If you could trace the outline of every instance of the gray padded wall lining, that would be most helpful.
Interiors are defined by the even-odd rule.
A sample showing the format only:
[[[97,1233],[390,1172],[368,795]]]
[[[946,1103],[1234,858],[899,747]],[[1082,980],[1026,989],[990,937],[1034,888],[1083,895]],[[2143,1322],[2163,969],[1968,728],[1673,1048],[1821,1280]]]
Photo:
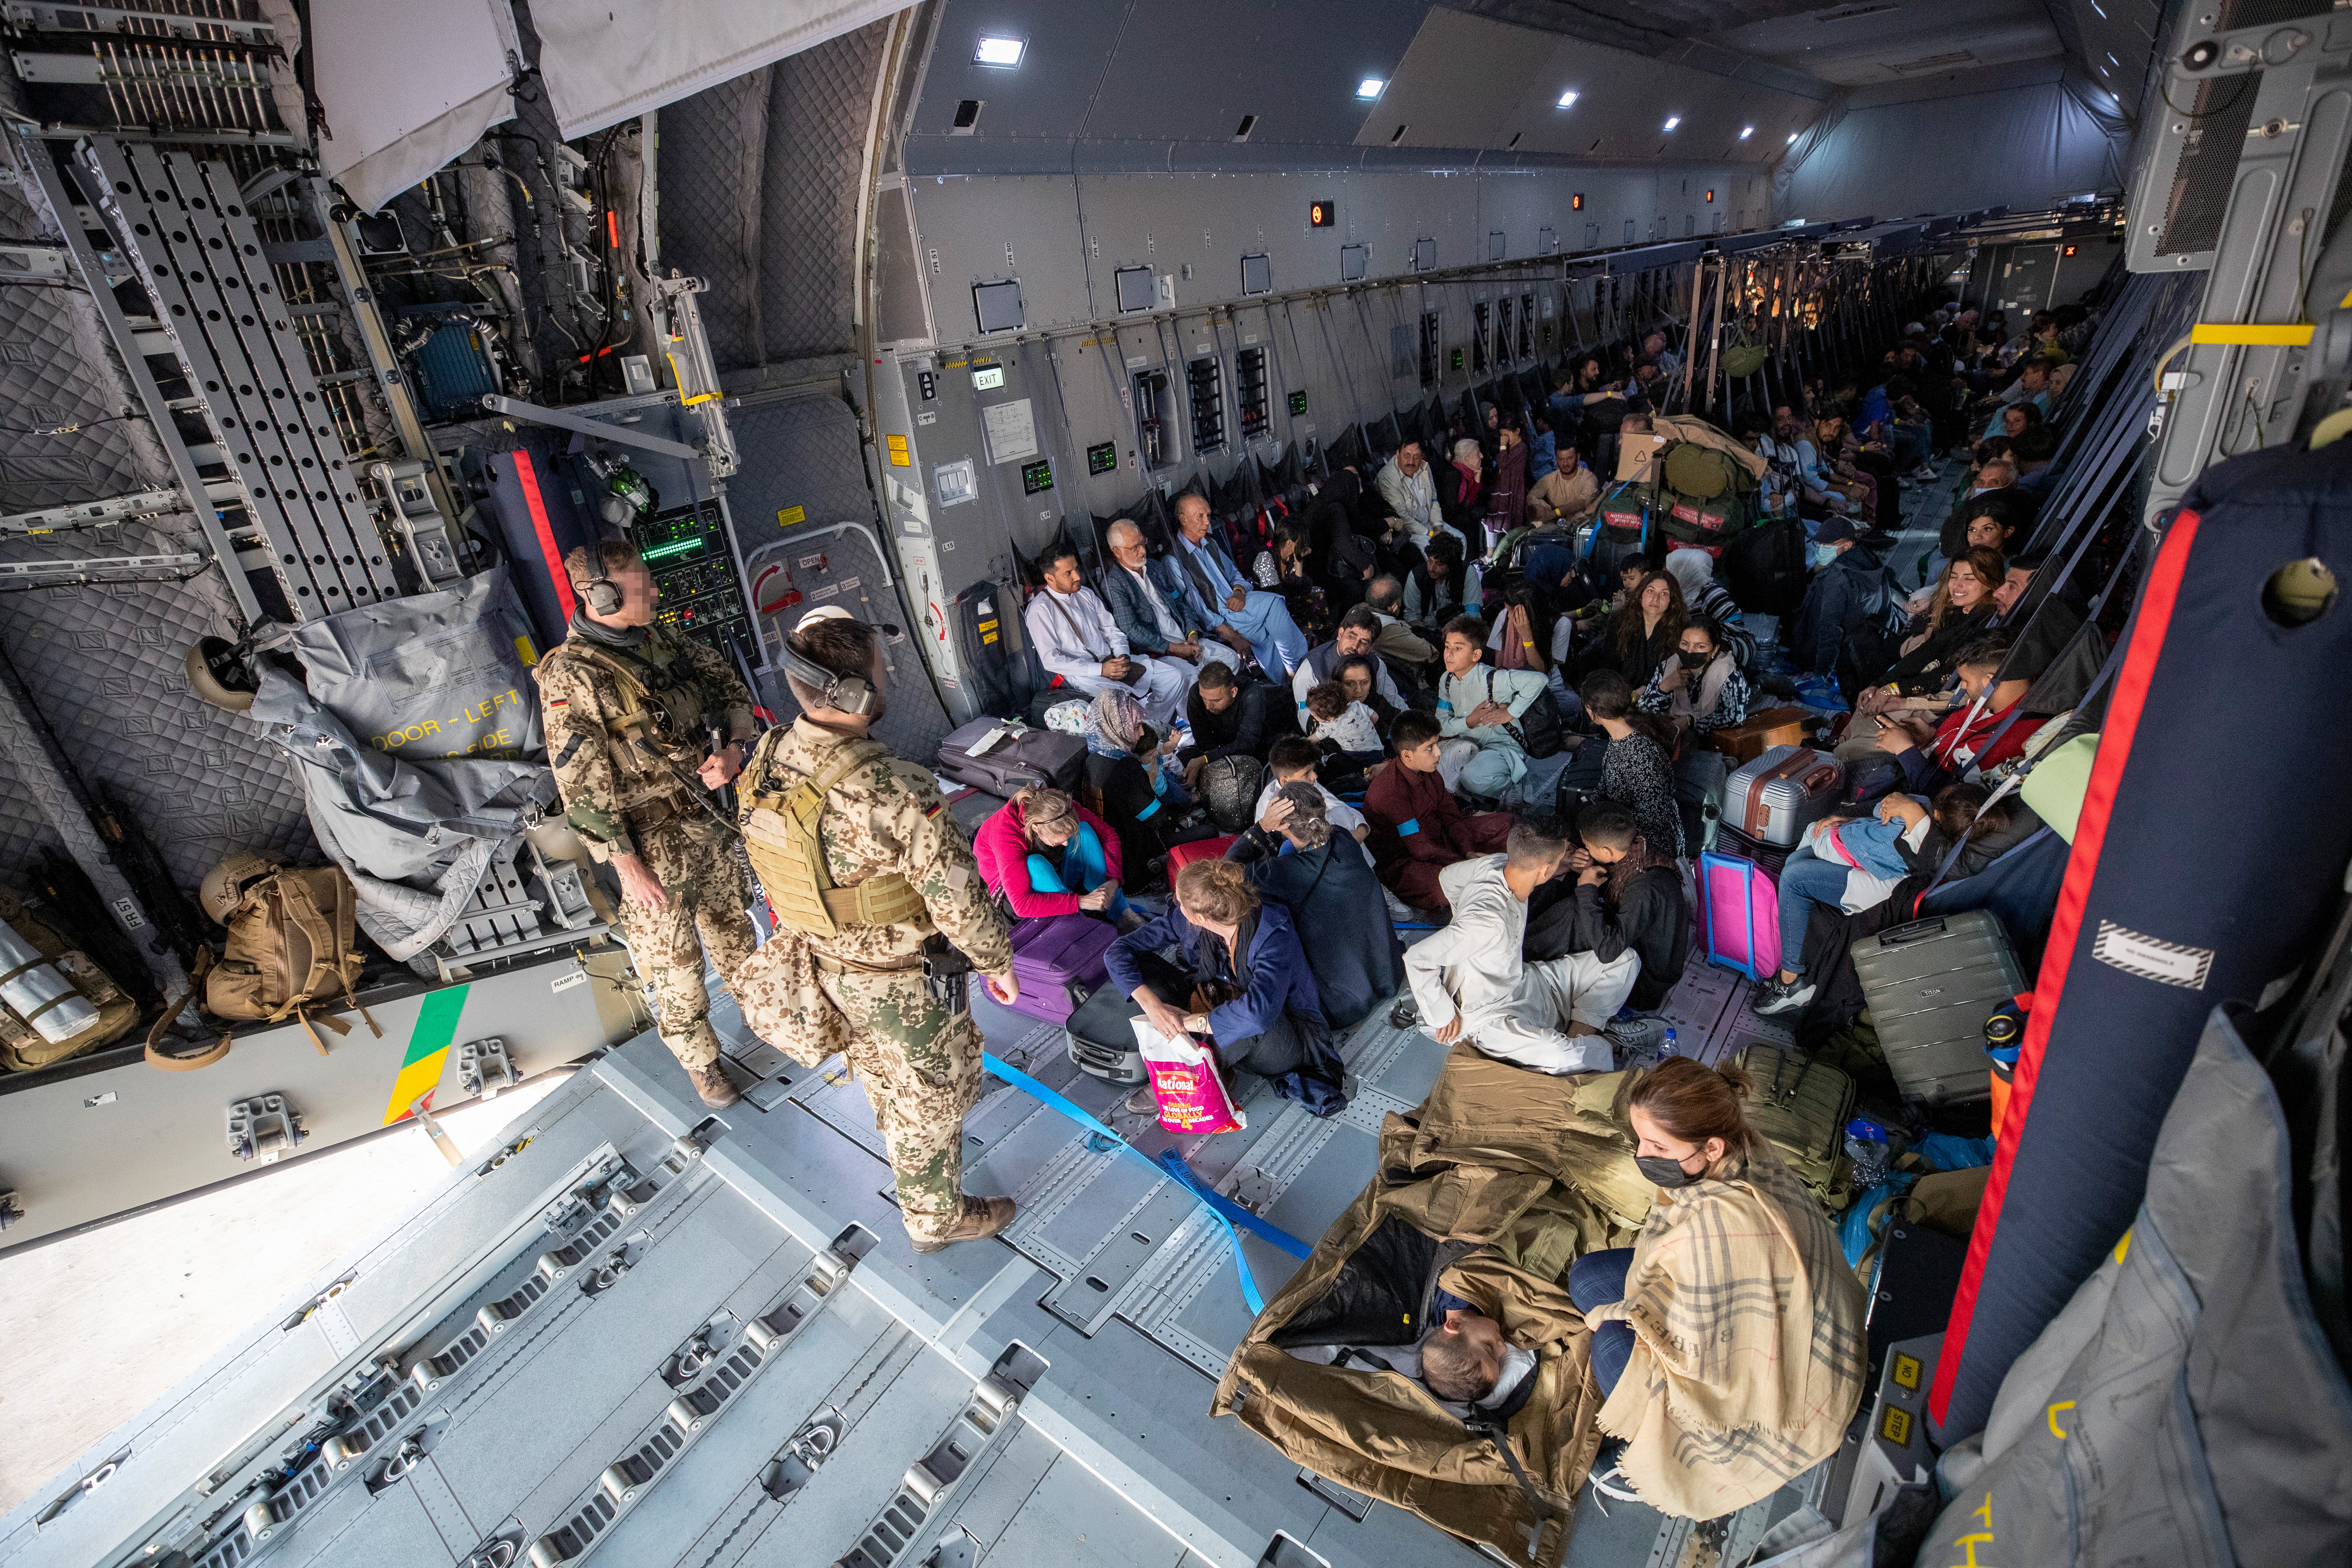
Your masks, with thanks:
[[[0,424],[20,427],[85,422],[84,430],[52,437],[0,432],[0,511],[32,510],[172,485],[163,448],[142,417],[90,424],[135,405],[135,398],[105,338],[94,304],[77,282],[68,287],[24,283],[0,285]],[[35,214],[10,144],[0,142],[0,235],[27,238],[55,237],[55,227]],[[100,551],[110,547],[103,531],[77,536]]]
[[[723,370],[852,351],[853,243],[858,179],[873,87],[890,24],[877,23],[665,107],[659,113],[657,174],[663,269],[705,278],[712,286],[701,307],[714,355]]]
[[[183,888],[192,892],[210,867],[238,848],[268,849],[293,858],[319,858],[299,795],[282,754],[246,723],[201,701],[187,691],[183,652],[201,636],[237,636],[236,613],[215,573],[184,582],[48,588],[0,595],[0,640],[76,773],[86,784],[110,784],[126,802]],[[108,531],[110,550],[161,553],[204,548],[187,526],[157,521]],[[0,812],[0,829],[15,847],[15,824]],[[76,546],[51,544],[49,552],[74,552]]]
[[[35,803],[30,788],[19,778],[11,758],[0,751],[0,880],[20,892],[26,890],[32,880],[30,866],[46,850],[60,850],[63,845]]]
[[[853,245],[864,144],[876,77],[891,26],[886,20],[846,34],[778,62],[772,73],[761,206],[764,238],[760,285],[767,360],[784,361],[852,349]]]
[[[760,634],[766,647],[808,608],[837,602],[867,621],[898,625],[906,640],[888,646],[891,690],[888,710],[874,733],[908,759],[927,764],[952,725],[915,650],[915,640],[933,634],[919,619],[924,608],[885,586],[879,563],[865,536],[850,533],[815,534],[810,529],[851,521],[879,535],[873,500],[862,481],[865,461],[855,415],[836,395],[814,391],[802,395],[749,404],[730,414],[742,467],[728,482],[728,502],[739,546],[753,574],[755,595],[766,566],[781,561],[802,601],[775,617],[763,617]],[[798,711],[778,673],[760,678],[766,704],[782,720]],[[789,530],[778,524],[780,510],[803,507],[805,520]]]

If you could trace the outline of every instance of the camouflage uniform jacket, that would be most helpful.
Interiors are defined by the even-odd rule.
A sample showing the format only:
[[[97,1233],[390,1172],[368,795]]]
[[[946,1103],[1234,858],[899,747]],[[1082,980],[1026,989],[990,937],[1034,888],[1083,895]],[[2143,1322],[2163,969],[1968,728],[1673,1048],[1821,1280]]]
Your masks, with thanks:
[[[543,725],[550,759],[569,822],[598,861],[639,851],[634,833],[697,810],[686,795],[681,772],[689,778],[709,752],[698,724],[704,713],[722,713],[730,739],[748,737],[751,730],[750,694],[723,655],[697,640],[656,625],[639,647],[625,649],[587,643],[575,633],[543,658],[534,672],[542,704]],[[648,691],[656,743],[675,767],[644,753],[612,730],[628,707],[620,682],[599,658],[614,659],[634,670]]]
[[[963,952],[980,973],[999,974],[1011,969],[1012,954],[1008,924],[982,882],[969,838],[948,810],[929,773],[896,756],[878,756],[847,773],[830,791],[818,827],[828,873],[837,887],[854,888],[874,875],[900,873],[922,900],[929,918],[887,926],[845,925],[831,942],[808,942],[809,952],[857,963],[886,964],[911,957],[936,931]],[[829,764],[835,749],[852,738],[800,719],[785,730],[769,731],[739,786],[744,794],[788,791]]]

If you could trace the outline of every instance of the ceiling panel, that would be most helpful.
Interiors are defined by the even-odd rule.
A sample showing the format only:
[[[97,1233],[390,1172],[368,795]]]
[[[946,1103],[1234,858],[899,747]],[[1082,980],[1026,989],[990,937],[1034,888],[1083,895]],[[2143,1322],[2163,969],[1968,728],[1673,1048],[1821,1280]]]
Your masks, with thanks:
[[[1517,135],[1516,152],[1574,157],[1738,161],[1762,164],[1786,145],[1787,134],[1820,116],[1823,104],[1695,68],[1440,8],[1431,12],[1386,91],[1357,135],[1358,145],[1388,146],[1399,124],[1407,127],[1399,147],[1506,146]],[[1557,100],[1570,87],[1579,92],[1575,104],[1562,110]],[[1756,133],[1743,142],[1738,132],[1752,124]],[[1680,120],[1673,132],[1664,129],[1669,116]]]
[[[950,130],[959,100],[976,100],[984,103],[975,138],[955,140],[1046,139],[1066,142],[1078,134],[1129,7],[1087,0],[952,0],[944,9],[910,131],[917,136],[944,136]],[[1010,69],[980,65],[973,58],[979,38],[990,36],[1019,37],[1027,43],[1021,66]]]
[[[2063,46],[2040,0],[1853,0],[1846,4],[1754,22],[1712,36],[1707,42],[1836,83],[1852,86],[2061,55]]]

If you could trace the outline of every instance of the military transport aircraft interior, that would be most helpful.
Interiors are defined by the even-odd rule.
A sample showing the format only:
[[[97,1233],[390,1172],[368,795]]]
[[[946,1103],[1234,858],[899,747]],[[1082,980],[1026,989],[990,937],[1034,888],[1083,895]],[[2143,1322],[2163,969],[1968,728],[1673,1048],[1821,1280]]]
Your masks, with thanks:
[[[2352,1327],[2341,1178],[2352,1131],[2352,12],[2306,0],[5,0],[0,9],[0,1568],[1946,1568],[2352,1563]]]

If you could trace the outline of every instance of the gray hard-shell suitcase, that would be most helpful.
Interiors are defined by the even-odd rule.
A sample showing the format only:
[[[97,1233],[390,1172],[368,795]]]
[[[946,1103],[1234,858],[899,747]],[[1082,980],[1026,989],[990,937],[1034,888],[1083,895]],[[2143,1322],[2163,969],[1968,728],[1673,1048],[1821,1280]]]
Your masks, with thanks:
[[[1030,727],[1019,721],[983,717],[957,728],[941,742],[935,758],[938,773],[1008,800],[1024,787],[1050,787],[1066,792],[1076,792],[1084,776],[1087,747],[1078,737]],[[983,747],[979,755],[971,752],[974,746]],[[1003,733],[991,744],[990,736]]]
[[[1784,848],[1797,844],[1805,827],[1823,816],[1840,799],[1844,768],[1832,754],[1804,746],[1774,746],[1728,775],[1724,799],[1723,823],[1763,842]]]
[[[1066,1052],[1072,1064],[1092,1077],[1129,1088],[1149,1082],[1149,1074],[1135,1038],[1131,1020],[1142,1013],[1139,1005],[1114,985],[1104,985],[1095,990],[1070,1016],[1065,1025]]]
[[[1934,916],[1883,930],[1850,947],[1862,990],[1889,1068],[1904,1094],[1937,1104],[1984,1098],[1990,1095],[1989,1063],[1984,1047],[1984,1026],[1988,1016],[2027,987],[2005,929],[1990,911],[1974,910]]]

